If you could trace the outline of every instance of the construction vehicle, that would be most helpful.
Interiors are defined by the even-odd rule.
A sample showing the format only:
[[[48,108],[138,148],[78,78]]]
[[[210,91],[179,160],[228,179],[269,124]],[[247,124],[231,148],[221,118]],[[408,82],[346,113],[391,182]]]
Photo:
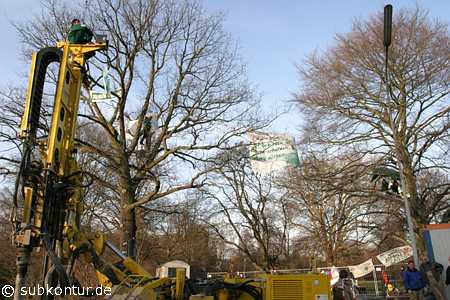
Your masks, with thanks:
[[[81,258],[95,268],[99,284],[111,288],[110,299],[218,299],[222,300],[241,299],[289,300],[314,299],[324,300],[329,298],[329,284],[326,275],[263,275],[251,279],[227,278],[219,281],[212,280],[203,284],[194,284],[185,278],[184,270],[177,270],[176,279],[153,277],[131,258],[126,256],[111,243],[100,233],[85,232],[81,229],[80,220],[83,210],[83,198],[86,174],[79,168],[76,158],[77,148],[74,142],[81,88],[91,88],[92,78],[88,73],[87,62],[97,51],[107,51],[107,42],[102,39],[90,44],[88,31],[70,35],[71,39],[57,43],[56,47],[45,48],[33,54],[29,77],[29,82],[24,112],[20,126],[20,136],[23,146],[22,157],[15,188],[12,222],[14,226],[13,241],[17,249],[17,270],[14,299],[24,299],[26,295],[20,293],[25,285],[32,252],[35,248],[43,251],[42,280],[43,286],[58,287],[64,289],[78,284],[72,274],[75,262]],[[52,63],[59,63],[59,72],[53,106],[53,111],[47,137],[38,139],[37,134],[40,127],[41,110],[45,78],[48,66]],[[118,262],[110,263],[102,257],[107,248],[118,257]],[[54,295],[43,294],[42,299],[54,299]],[[78,298],[80,297],[66,294],[64,298]],[[76,40],[79,35],[83,40]]]

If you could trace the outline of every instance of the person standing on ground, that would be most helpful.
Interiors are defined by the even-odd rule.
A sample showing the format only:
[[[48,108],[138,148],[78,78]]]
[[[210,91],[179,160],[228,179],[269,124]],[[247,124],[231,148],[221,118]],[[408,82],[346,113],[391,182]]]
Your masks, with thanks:
[[[423,289],[425,286],[425,281],[422,275],[422,273],[417,270],[413,261],[409,261],[408,264],[407,268],[403,273],[403,281],[406,291],[411,294],[411,299],[413,300],[417,300],[422,298],[421,296],[423,293]]]
[[[342,270],[340,271],[339,272],[339,279],[333,288],[333,299],[336,300],[352,300],[356,299],[356,288],[353,279],[349,278],[349,274],[347,270]]]

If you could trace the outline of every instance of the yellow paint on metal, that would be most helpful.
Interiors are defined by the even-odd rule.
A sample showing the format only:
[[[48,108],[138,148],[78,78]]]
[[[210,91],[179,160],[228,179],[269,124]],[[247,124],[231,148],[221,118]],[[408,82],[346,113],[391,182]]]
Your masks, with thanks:
[[[225,278],[225,281],[234,284],[246,281],[253,279],[255,281],[249,284],[256,287],[263,293],[263,300],[314,300],[319,299],[324,300],[331,299],[329,279],[327,275],[321,274],[310,273],[308,274],[260,274],[252,278]],[[242,300],[248,300],[253,299],[249,294],[244,293],[237,299]]]
[[[317,295],[328,295],[328,299],[331,297],[330,292],[328,276],[321,274],[297,274],[293,275],[266,275],[266,288],[264,292],[264,300],[313,300],[317,298]]]
[[[83,70],[85,63],[85,55],[106,48],[106,44],[98,44],[76,45],[64,43],[58,43],[58,47],[63,48],[63,53],[60,65],[58,82],[57,86],[50,130],[47,146],[46,167],[62,176],[68,175],[68,170],[70,167],[69,159],[72,155],[73,149],[73,144],[77,123],[78,110],[81,86],[83,79]]]
[[[214,297],[212,296],[196,295],[191,295],[189,298],[189,300],[214,300]]]
[[[135,261],[131,258],[127,257],[128,258],[124,259],[123,264],[126,268],[135,274],[149,278],[153,277],[141,266]]]
[[[218,292],[217,299],[220,300],[227,300],[229,299],[229,295],[228,291],[224,290],[219,290]],[[240,297],[239,299],[241,299]]]
[[[23,213],[23,220],[22,222],[26,224],[29,224],[31,219],[31,212],[33,193],[33,188],[29,187],[25,187],[24,190],[25,198],[24,196]]]
[[[184,289],[186,274],[186,270],[183,268],[177,268],[176,271],[176,281],[175,296],[175,300],[183,300],[184,296]]]
[[[23,115],[21,119],[19,137],[23,139],[26,135],[28,131],[28,125],[27,127],[30,112],[31,98],[32,91],[34,79],[34,75],[36,64],[36,60],[37,54],[33,52],[32,56],[32,60],[30,68],[29,75],[28,85],[26,99],[25,107]]]

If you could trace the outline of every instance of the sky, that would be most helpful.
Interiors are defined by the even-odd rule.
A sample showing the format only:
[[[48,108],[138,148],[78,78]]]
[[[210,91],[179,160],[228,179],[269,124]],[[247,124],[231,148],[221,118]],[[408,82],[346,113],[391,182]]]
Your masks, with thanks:
[[[450,1],[446,0],[411,1],[401,0],[392,1],[380,0],[280,0],[276,1],[262,0],[203,0],[204,7],[210,14],[225,13],[224,27],[238,43],[241,55],[247,66],[248,79],[262,99],[264,111],[269,114],[289,105],[293,93],[297,91],[299,84],[296,68],[308,54],[315,50],[323,50],[333,45],[335,34],[350,32],[352,22],[356,19],[363,19],[375,13],[382,12],[385,4],[392,4],[394,8],[393,18],[400,8],[419,6],[428,10],[431,18],[437,18],[450,24]],[[40,2],[36,0],[0,0],[0,28],[2,28],[2,45],[0,49],[0,89],[6,85],[20,83],[27,84],[28,63],[21,61],[19,39],[10,21],[25,21],[40,12]],[[297,135],[301,124],[301,116],[293,105],[288,113],[280,117],[270,129],[275,132]]]

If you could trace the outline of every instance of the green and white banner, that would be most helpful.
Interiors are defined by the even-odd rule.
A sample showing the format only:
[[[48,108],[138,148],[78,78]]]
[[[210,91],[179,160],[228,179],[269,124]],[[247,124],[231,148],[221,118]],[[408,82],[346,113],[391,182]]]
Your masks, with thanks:
[[[288,167],[288,166],[295,167],[299,167],[299,160],[298,153],[295,147],[293,139],[290,136],[281,134],[273,134],[257,132],[248,133],[250,143],[249,148],[251,164],[252,168],[257,172],[264,173],[268,173]]]

